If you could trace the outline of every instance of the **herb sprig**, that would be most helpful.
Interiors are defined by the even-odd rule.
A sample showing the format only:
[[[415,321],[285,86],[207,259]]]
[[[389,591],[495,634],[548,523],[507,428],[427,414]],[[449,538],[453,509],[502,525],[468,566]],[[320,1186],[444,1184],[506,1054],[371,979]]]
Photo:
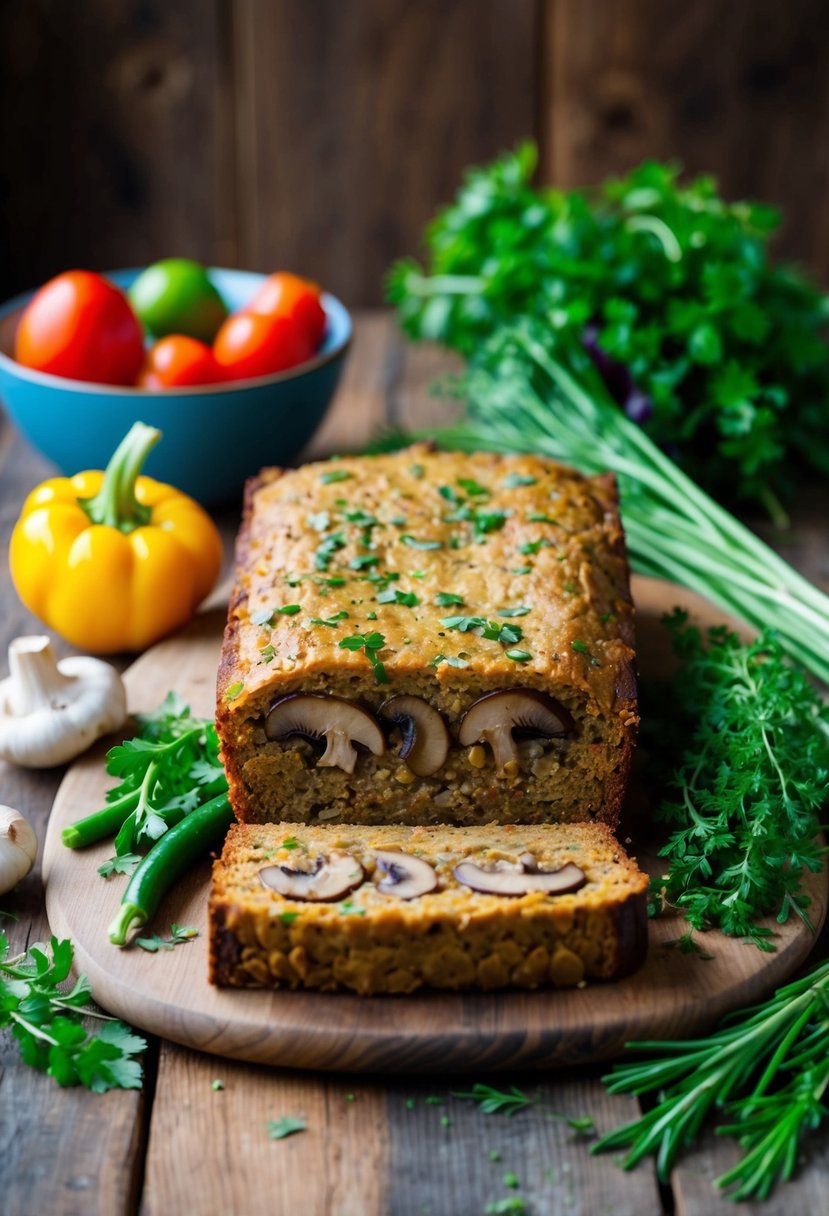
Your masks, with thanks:
[[[644,703],[643,738],[661,760],[666,793],[655,814],[676,828],[660,853],[668,860],[665,888],[668,899],[682,910],[695,930],[717,927],[727,934],[746,937],[762,949],[773,949],[770,930],[755,923],[759,916],[775,913],[780,924],[793,912],[807,920],[807,898],[802,891],[802,868],[819,871],[824,852],[816,838],[819,808],[824,804],[829,776],[829,710],[802,671],[786,660],[778,638],[767,632],[747,645],[725,627],[710,629],[705,636],[688,623],[687,614],[678,610],[665,620],[682,667],[664,689],[645,690],[654,704]]]
[[[715,1111],[725,1120],[716,1132],[735,1137],[744,1153],[738,1163],[714,1182],[734,1200],[765,1199],[779,1180],[792,1178],[801,1143],[807,1133],[816,1129],[829,1114],[825,1100],[829,1087],[829,962],[825,962],[806,976],[778,990],[770,1000],[726,1019],[715,1032],[699,1040],[631,1043],[627,1048],[653,1055],[649,1060],[620,1063],[605,1080],[610,1093],[659,1094],[656,1105],[639,1119],[602,1137],[590,1151],[629,1149],[623,1165],[628,1170],[646,1156],[655,1155],[660,1179],[667,1183],[671,1169],[683,1151],[692,1145],[703,1122]]]
[[[146,1042],[123,1023],[89,1009],[90,984],[82,974],[68,991],[61,987],[69,977],[73,959],[72,942],[51,937],[50,946],[34,945],[24,954],[11,958],[7,934],[0,929],[0,1030],[9,1029],[26,1064],[53,1077],[60,1086],[82,1085],[100,1094],[114,1088],[141,1089],[142,1069],[138,1058],[146,1047]],[[93,1035],[83,1023],[84,1016],[100,1019],[100,1025]]]

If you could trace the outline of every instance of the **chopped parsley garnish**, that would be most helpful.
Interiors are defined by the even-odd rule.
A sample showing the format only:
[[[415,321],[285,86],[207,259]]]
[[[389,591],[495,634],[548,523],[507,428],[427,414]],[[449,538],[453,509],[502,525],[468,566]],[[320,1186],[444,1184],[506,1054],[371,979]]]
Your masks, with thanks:
[[[323,473],[320,477],[321,483],[325,485],[344,481],[353,477],[352,473],[343,469],[335,469]]]
[[[343,586],[346,582],[345,576],[314,576],[314,582],[318,585],[324,585],[330,587]],[[287,611],[285,608],[279,611]],[[299,610],[298,604],[295,609]]]
[[[310,528],[318,532],[323,532],[330,526],[330,515],[328,511],[321,511],[307,516],[307,523]]]
[[[265,609],[251,615],[250,620],[252,624],[265,628],[272,626],[274,615],[283,615],[290,616],[298,614],[301,610],[301,605],[297,604],[289,604],[273,609]]]
[[[495,621],[488,621],[482,617],[455,616],[442,618],[440,623],[449,629],[458,631],[463,633],[480,630],[483,638],[507,644],[512,644],[521,640],[523,635],[520,627],[516,625],[501,624]]]
[[[457,656],[447,656],[442,653],[437,655],[430,661],[429,666],[436,668],[443,662],[454,668],[462,669],[469,666],[468,658],[463,652]]]
[[[389,587],[379,592],[376,597],[377,602],[381,604],[395,603],[409,607],[414,607],[420,604],[420,598],[413,592],[404,592],[396,588]]]
[[[295,837],[291,836],[282,841],[281,848],[288,850],[293,850],[302,847],[299,841]]]
[[[401,527],[406,525],[407,521],[406,517],[401,515],[397,515],[390,518],[389,523],[394,526]]]
[[[446,485],[438,487],[438,492],[443,498],[452,503],[458,503],[462,501],[461,497],[453,487]]]
[[[535,541],[525,543],[519,546],[519,552],[524,555],[533,555],[538,553],[542,548],[551,546],[551,542],[547,538],[542,538]]]
[[[343,512],[343,517],[347,522],[352,523],[360,527],[370,529],[379,525],[380,521],[373,515],[368,513],[361,509]]]
[[[365,909],[355,905],[351,900],[347,900],[338,905],[338,909],[341,915],[352,915],[365,916]]]
[[[545,523],[553,525],[557,525],[558,521],[554,518],[539,512],[532,512],[527,515],[528,522],[536,522]]]
[[[224,699],[227,701],[231,701],[237,699],[244,690],[244,684],[241,682],[236,682],[227,689],[224,695]]]
[[[371,611],[367,613],[367,620],[377,620],[377,615],[376,611]]]
[[[411,572],[411,578],[420,580],[426,578],[426,572],[421,570]]]
[[[275,650],[273,644],[268,644],[259,650],[260,658],[260,663],[268,663],[272,662],[275,656]]]
[[[329,626],[327,627],[335,628],[338,622],[349,617],[349,613],[345,610],[341,610],[327,618],[310,618],[309,624],[314,625]]]
[[[464,601],[464,597],[454,593],[438,592],[435,597],[434,603],[438,606],[442,606],[463,605]]]
[[[582,640],[576,639],[571,642],[571,646],[572,650],[585,656],[593,666],[602,666],[592,654],[586,643]]]
[[[98,874],[107,879],[114,874],[121,874],[130,876],[141,859],[140,855],[132,853],[127,853],[120,856],[115,856],[103,862],[97,869]]]
[[[402,543],[413,549],[422,550],[437,550],[443,547],[442,541],[435,541],[421,540],[409,534],[405,534],[400,537]]]
[[[315,567],[319,570],[328,570],[329,567],[335,553],[345,547],[346,541],[344,535],[340,532],[336,532],[325,538],[318,547],[315,553]]]
[[[385,571],[380,573],[375,572],[369,573],[366,577],[369,582],[384,589],[389,583],[399,580],[400,576],[398,572],[390,571]]]
[[[522,486],[528,486],[537,484],[537,479],[530,476],[526,476],[516,473],[511,473],[504,478],[503,483],[504,487],[509,488],[514,488]]]
[[[280,913],[280,920],[283,924],[290,925],[298,918],[299,914],[298,912],[290,911],[284,911]]]
[[[366,635],[360,634],[344,638],[339,641],[339,648],[345,649],[355,652],[362,650],[373,667],[376,683],[385,684],[389,682],[385,667],[376,653],[386,645],[385,636],[377,632],[373,632]]]
[[[136,938],[136,945],[147,952],[154,953],[164,950],[173,950],[177,945],[186,943],[199,936],[199,931],[195,927],[182,926],[172,923],[170,929],[170,936],[166,938],[156,934],[146,938]]]
[[[378,565],[380,561],[379,557],[372,555],[360,555],[351,559],[348,564],[350,569],[355,570],[360,570],[373,567]]]
[[[267,1124],[267,1131],[268,1135],[271,1140],[279,1140],[303,1131],[307,1130],[307,1121],[305,1120],[288,1116],[284,1116],[277,1120],[269,1120]]]
[[[481,537],[491,532],[500,530],[504,525],[511,512],[504,510],[494,510],[487,511],[476,510],[472,518],[473,528],[476,537]]]
[[[525,575],[531,573],[533,568],[532,566],[520,566],[522,567],[513,568],[510,572],[516,575]]]
[[[497,615],[506,618],[511,618],[520,617],[528,614],[531,610],[529,606],[524,605],[520,605],[513,608],[505,608],[498,611]]]
[[[509,649],[505,651],[506,657],[515,662],[522,663],[530,661],[533,656],[528,652],[517,649]]]
[[[489,497],[489,491],[473,479],[458,478],[457,483],[472,497]]]

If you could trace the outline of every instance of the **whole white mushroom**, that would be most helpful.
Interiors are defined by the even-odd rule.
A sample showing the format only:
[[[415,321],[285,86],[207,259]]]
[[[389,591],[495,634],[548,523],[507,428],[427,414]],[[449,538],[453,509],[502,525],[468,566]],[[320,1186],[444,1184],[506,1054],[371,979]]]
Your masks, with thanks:
[[[0,806],[0,896],[12,890],[22,878],[26,876],[33,867],[37,851],[37,840],[31,825],[18,811],[6,806]]]
[[[126,719],[126,694],[119,674],[111,665],[93,657],[70,657],[57,662],[49,638],[40,635],[16,638],[9,646],[9,677],[0,683],[0,758],[22,766],[39,768],[63,764],[79,755],[101,736],[120,727]]]

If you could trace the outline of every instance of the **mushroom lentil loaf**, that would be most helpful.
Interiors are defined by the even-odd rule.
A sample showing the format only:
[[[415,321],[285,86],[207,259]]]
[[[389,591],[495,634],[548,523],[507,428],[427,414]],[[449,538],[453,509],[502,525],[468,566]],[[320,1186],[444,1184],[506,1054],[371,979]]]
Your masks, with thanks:
[[[352,990],[360,994],[409,993],[423,986],[447,989],[493,989],[506,987],[573,986],[585,979],[614,979],[634,971],[644,960],[647,943],[646,894],[648,879],[627,856],[604,825],[485,826],[476,828],[379,827],[353,826],[303,827],[284,823],[232,826],[221,858],[214,865],[210,912],[211,981],[218,986]],[[500,883],[544,882],[559,868],[582,875],[566,894],[553,895],[537,888],[510,895],[490,893]],[[327,879],[315,902],[308,884]],[[465,886],[456,875],[465,869],[474,875]],[[276,873],[276,885],[295,893],[282,895],[270,885]],[[393,881],[385,893],[378,884],[391,875]]]
[[[217,725],[235,813],[244,822],[455,824],[617,821],[637,726],[632,610],[624,542],[613,475],[585,478],[566,467],[534,456],[446,453],[419,446],[389,455],[344,458],[285,471],[270,468],[249,483],[218,682]]]

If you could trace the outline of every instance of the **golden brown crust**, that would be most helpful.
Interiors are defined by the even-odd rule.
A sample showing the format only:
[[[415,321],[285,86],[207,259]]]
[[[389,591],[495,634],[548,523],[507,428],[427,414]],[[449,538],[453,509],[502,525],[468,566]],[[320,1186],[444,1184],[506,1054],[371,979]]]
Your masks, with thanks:
[[[237,571],[219,669],[217,719],[234,810],[243,821],[285,817],[291,807],[301,821],[328,806],[340,820],[364,813],[368,819],[475,822],[481,815],[467,809],[471,800],[504,819],[523,818],[528,822],[594,818],[617,822],[636,732],[636,690],[633,663],[633,615],[615,479],[609,474],[589,479],[539,457],[433,453],[422,446],[387,457],[346,459],[292,471],[266,470],[248,484],[236,555]],[[275,697],[293,691],[322,691],[352,697],[374,711],[389,692],[407,691],[424,697],[442,713],[452,733],[470,702],[486,691],[517,684],[550,693],[583,722],[565,765],[595,770],[579,796],[541,790],[526,769],[508,781],[464,768],[465,756],[452,753],[447,767],[458,779],[416,781],[412,788],[395,789],[394,781],[408,785],[409,775],[388,758],[361,757],[355,782],[314,768],[313,752],[257,755],[255,730]],[[480,637],[480,630],[447,630],[444,620],[457,614],[517,627],[522,637],[514,645]],[[378,686],[365,651],[341,649],[343,638],[377,631],[385,642],[379,654],[390,685]],[[418,599],[415,607],[378,601],[378,576],[399,575],[386,585]],[[476,523],[453,517],[479,513],[505,516],[498,527],[476,534]],[[265,632],[250,617],[296,603],[296,615],[276,614]],[[474,792],[429,812],[448,787],[472,786]],[[315,566],[319,546],[333,536],[337,544],[325,569]],[[461,607],[434,604],[438,591],[462,595]],[[381,521],[367,531],[345,517],[361,513]],[[434,550],[407,547],[404,537],[442,547]],[[497,616],[517,606],[531,610],[517,618]],[[466,492],[463,482],[484,487],[486,495]],[[308,768],[313,769],[314,794],[306,793]],[[443,653],[467,666],[457,667],[436,658]],[[408,470],[418,463],[425,472],[414,481]],[[525,663],[506,657],[516,651],[530,655]],[[511,477],[534,483],[505,487]]]
[[[305,987],[331,991],[346,988],[363,994],[411,992],[422,986],[453,989],[576,984],[584,978],[609,979],[633,972],[643,961],[647,944],[645,901],[648,881],[603,825],[524,827],[488,824],[481,828],[400,828],[341,825],[336,828],[297,828],[290,824],[235,825],[214,868],[210,907],[211,982],[220,986]],[[524,852],[532,852],[543,869],[556,869],[571,861],[583,869],[588,883],[577,892],[553,897],[535,891],[515,898],[472,891],[454,878],[454,866],[466,857],[488,866],[499,860],[515,861]],[[364,866],[366,881],[339,903],[316,904],[280,896],[261,882],[258,872],[267,866],[309,866],[316,856],[334,851],[350,853]],[[377,849],[398,851],[426,860],[437,872],[439,889],[407,901],[381,894],[372,880]]]

